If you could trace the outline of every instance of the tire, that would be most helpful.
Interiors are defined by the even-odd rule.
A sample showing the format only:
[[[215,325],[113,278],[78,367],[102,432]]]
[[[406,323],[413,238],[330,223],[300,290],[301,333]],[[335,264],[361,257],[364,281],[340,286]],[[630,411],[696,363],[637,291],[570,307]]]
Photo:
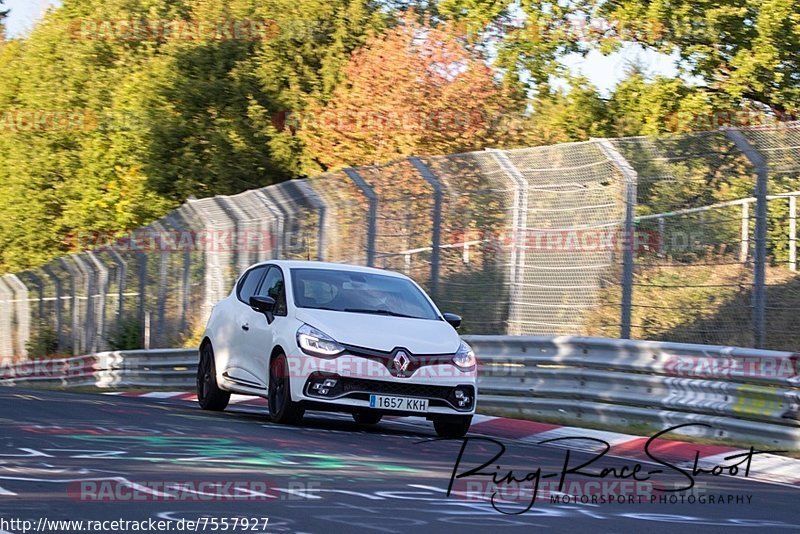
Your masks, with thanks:
[[[444,438],[460,438],[465,436],[472,422],[472,416],[453,416],[455,417],[433,419],[434,428],[438,436]]]
[[[197,394],[198,402],[202,409],[214,411],[223,411],[227,406],[230,399],[230,393],[219,388],[216,379],[216,371],[213,350],[213,348],[210,342],[206,342],[201,346],[200,353],[200,360],[198,365],[197,380]]]
[[[382,414],[374,412],[354,412],[352,416],[355,422],[360,425],[372,425],[376,424],[380,422],[382,418]]]
[[[280,424],[297,424],[302,420],[304,413],[304,409],[299,406],[299,404],[291,400],[290,381],[286,356],[282,354],[278,354],[270,360],[268,392],[269,417],[272,422]]]

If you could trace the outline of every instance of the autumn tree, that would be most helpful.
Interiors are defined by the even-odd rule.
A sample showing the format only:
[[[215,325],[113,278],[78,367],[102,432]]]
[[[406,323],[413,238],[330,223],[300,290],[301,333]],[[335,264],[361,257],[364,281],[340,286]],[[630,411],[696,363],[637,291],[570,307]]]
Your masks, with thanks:
[[[777,114],[797,110],[800,104],[800,4],[795,0],[720,0],[712,2],[687,0],[666,1],[662,0],[616,0],[609,2],[598,2],[598,16],[613,22],[602,37],[611,51],[622,42],[636,42],[667,54],[678,53],[681,72],[702,81],[702,90],[723,97],[731,107],[746,101],[760,104]]]
[[[312,172],[341,167],[383,162],[414,154],[443,154],[478,149],[503,143],[501,125],[505,113],[511,112],[510,102],[485,61],[467,49],[451,27],[422,24],[407,16],[401,23],[383,35],[375,36],[353,54],[343,73],[343,80],[327,102],[314,104],[305,112],[291,118],[287,126],[298,129],[309,150],[308,170]]]
[[[307,101],[323,98],[337,85],[351,51],[364,43],[367,35],[380,30],[389,19],[373,0],[232,0],[222,3],[215,0],[62,0],[25,37],[13,38],[0,45],[0,214],[0,271],[22,270],[75,250],[68,236],[96,232],[112,234],[147,224],[193,195],[197,197],[236,193],[302,176],[300,164],[304,148],[298,138],[276,128],[275,117],[286,110],[303,110]],[[208,39],[189,33],[194,21],[266,21],[269,33]],[[117,36],[115,21],[186,23],[184,37],[156,33],[136,39]],[[81,123],[57,124],[47,118],[74,113],[87,119]],[[19,119],[35,111],[45,121]]]
[[[546,0],[440,0],[435,11],[472,29],[472,33],[493,41],[497,51],[497,65],[507,73],[518,71],[524,74],[517,79],[527,80],[530,89],[540,92],[554,77],[564,74],[565,68],[559,59],[570,53],[586,54],[594,48],[609,55],[632,42],[665,54],[678,56],[681,79],[692,79],[714,109],[731,111],[748,107],[754,103],[775,114],[796,113],[800,103],[800,4],[795,0],[721,0],[713,1],[681,0],[569,0],[561,2]]]

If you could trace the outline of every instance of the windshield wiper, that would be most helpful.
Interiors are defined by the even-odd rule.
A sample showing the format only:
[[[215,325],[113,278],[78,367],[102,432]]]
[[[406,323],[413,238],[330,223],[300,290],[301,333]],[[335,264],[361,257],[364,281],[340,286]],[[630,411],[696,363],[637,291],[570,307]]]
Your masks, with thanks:
[[[346,308],[342,311],[354,313],[362,313],[384,315],[399,317],[410,318],[421,318],[415,316],[403,314],[395,312],[389,310],[377,309]]]

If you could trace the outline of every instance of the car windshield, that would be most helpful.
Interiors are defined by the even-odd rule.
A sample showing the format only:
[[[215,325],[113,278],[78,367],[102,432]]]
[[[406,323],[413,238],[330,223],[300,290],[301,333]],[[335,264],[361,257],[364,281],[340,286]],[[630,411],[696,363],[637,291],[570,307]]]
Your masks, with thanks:
[[[303,268],[304,269],[292,269],[292,285],[295,305],[300,308],[319,309],[356,313],[365,313],[434,320],[438,319],[438,315],[425,296],[411,281],[398,277],[353,271]]]

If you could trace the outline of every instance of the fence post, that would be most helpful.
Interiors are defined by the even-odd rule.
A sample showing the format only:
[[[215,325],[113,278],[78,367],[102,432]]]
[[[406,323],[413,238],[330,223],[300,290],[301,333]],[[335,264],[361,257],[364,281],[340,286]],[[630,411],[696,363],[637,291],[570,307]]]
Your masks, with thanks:
[[[30,311],[29,292],[27,287],[17,275],[13,274],[8,274],[3,276],[7,286],[12,290],[14,303],[15,328],[16,334],[15,339],[16,343],[15,356],[27,359],[27,344],[30,338]]]
[[[325,257],[327,214],[327,207],[324,200],[312,187],[306,180],[295,180],[294,182],[297,186],[315,207],[318,213],[317,246],[317,252],[316,257],[317,261],[324,261]]]
[[[634,268],[635,226],[635,208],[637,201],[637,192],[638,174],[624,157],[613,145],[608,139],[597,140],[601,149],[609,160],[622,175],[624,180],[623,195],[625,205],[623,249],[623,263],[620,318],[620,337],[624,339],[631,339],[632,300]]]
[[[280,258],[284,223],[284,217],[282,213],[274,204],[273,200],[265,194],[264,189],[255,190],[255,195],[267,209],[272,217],[270,224],[270,236],[272,248],[272,259],[276,259]]]
[[[54,307],[55,317],[55,322],[54,326],[57,338],[57,346],[59,351],[63,350],[66,344],[63,323],[63,292],[61,280],[49,264],[42,266],[42,271],[52,280],[55,290],[55,303]]]
[[[432,298],[436,299],[438,290],[440,262],[441,230],[441,219],[442,189],[441,184],[433,172],[417,157],[410,157],[409,160],[422,177],[430,184],[434,192],[433,222],[432,241],[432,250],[430,280],[430,289]]]
[[[108,249],[114,260],[117,266],[116,269],[118,297],[116,316],[116,322],[120,326],[124,316],[124,302],[127,278],[127,263],[116,249],[113,246]]]
[[[513,325],[519,324],[519,304],[522,299],[522,289],[524,282],[525,260],[525,245],[528,241],[527,230],[528,206],[528,181],[503,151],[491,148],[490,153],[501,168],[515,183],[515,192],[513,208],[513,236],[511,250],[511,291],[509,311],[509,334],[519,334],[524,332],[515,330]]]
[[[136,250],[135,253],[137,259],[138,275],[138,286],[139,300],[137,314],[137,325],[141,325],[142,329],[142,342],[144,345],[144,331],[145,317],[148,309],[147,304],[148,268],[148,256],[140,250]]]
[[[13,342],[14,336],[11,335],[14,322],[13,315],[13,302],[14,298],[12,290],[7,286],[0,276],[0,331],[7,334],[0,336],[0,361],[7,358],[13,358],[19,355],[14,354],[15,350]]]
[[[204,296],[199,320],[203,321],[207,319],[214,304],[226,295],[231,286],[225,287],[229,272],[236,268],[231,254],[218,245],[215,239],[211,239],[206,242],[203,252],[203,286]],[[198,200],[190,199],[187,203],[202,225],[203,230],[210,237],[221,231],[235,231],[235,221],[224,208],[219,196]],[[144,309],[141,309],[139,320],[142,325],[144,320]]]
[[[81,337],[79,329],[79,315],[80,309],[79,300],[77,294],[75,269],[69,263],[66,256],[57,259],[69,275],[69,281],[71,304],[72,320],[71,333],[72,337],[71,344],[72,352],[74,356],[81,354],[82,347],[81,344]]]
[[[96,338],[96,315],[95,304],[93,296],[95,291],[95,280],[94,271],[82,257],[81,253],[70,256],[77,267],[77,273],[79,273],[82,279],[85,296],[85,306],[82,320],[84,325],[80,328],[81,334],[81,350],[78,354],[89,353],[93,353],[97,351],[95,344]]]
[[[109,270],[105,264],[99,259],[94,251],[87,251],[87,255],[95,266],[98,274],[98,281],[99,301],[95,307],[95,315],[96,325],[94,333],[95,338],[92,351],[96,351],[103,350],[107,336],[106,319],[107,297],[109,286]],[[89,297],[93,299],[94,295]]]
[[[37,320],[37,324],[43,320],[44,316],[44,286],[42,278],[32,271],[26,271],[18,274],[18,276],[24,278],[36,286],[36,289],[38,296],[36,305],[37,309],[36,316]],[[28,288],[28,283],[23,282]]]
[[[767,213],[767,195],[768,165],[763,156],[754,148],[743,134],[738,129],[726,129],[725,132],[728,137],[747,158],[756,169],[757,177],[755,190],[756,206],[756,218],[754,260],[754,275],[752,305],[754,340],[755,348],[763,348],[765,343],[765,310],[766,304],[765,283]]]
[[[740,239],[740,262],[746,264],[749,253],[749,202],[745,201],[742,204],[741,238]]]
[[[793,195],[789,197],[789,267],[791,271],[795,272],[797,269],[796,243],[797,237],[797,195]]]
[[[374,266],[377,216],[377,197],[373,189],[358,173],[354,168],[347,168],[343,171],[356,185],[362,192],[368,200],[369,206],[368,218],[367,253],[367,266]]]

